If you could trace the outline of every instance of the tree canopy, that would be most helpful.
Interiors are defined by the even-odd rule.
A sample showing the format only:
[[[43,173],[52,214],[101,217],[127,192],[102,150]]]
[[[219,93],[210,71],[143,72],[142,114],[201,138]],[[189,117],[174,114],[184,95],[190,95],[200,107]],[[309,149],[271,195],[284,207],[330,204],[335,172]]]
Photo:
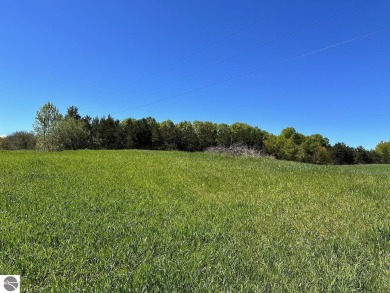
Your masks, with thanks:
[[[35,122],[33,126],[35,132],[37,136],[37,145],[39,149],[46,150],[51,150],[56,148],[56,143],[54,140],[54,133],[59,124],[62,119],[62,116],[59,111],[52,103],[48,102],[41,107],[36,114]]]
[[[353,164],[390,163],[390,142],[380,142],[374,150],[367,150],[361,146],[354,148],[341,142],[331,145],[328,139],[319,134],[307,135],[298,132],[292,127],[288,127],[282,130],[279,135],[272,134],[260,129],[241,122],[237,122],[230,125],[222,123],[218,124],[208,121],[183,122],[175,123],[170,120],[159,122],[152,117],[148,117],[139,119],[127,118],[121,121],[110,116],[100,117],[81,116],[76,106],[69,106],[64,117],[52,103],[48,102],[37,111],[34,126],[34,133],[23,131],[16,132],[6,137],[0,137],[0,149],[11,149],[69,150],[84,149],[144,149],[163,150],[204,151],[211,147],[231,148],[237,145],[259,151],[264,154],[273,156],[278,159],[319,164]]]

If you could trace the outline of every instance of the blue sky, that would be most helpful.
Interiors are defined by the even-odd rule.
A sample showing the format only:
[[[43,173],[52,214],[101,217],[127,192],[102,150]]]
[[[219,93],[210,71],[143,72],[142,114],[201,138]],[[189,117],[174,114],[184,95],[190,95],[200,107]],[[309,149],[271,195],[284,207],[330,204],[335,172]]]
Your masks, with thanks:
[[[152,116],[159,121],[170,119],[175,122],[201,120],[230,123],[245,122],[276,134],[290,125],[305,134],[319,133],[329,138],[331,143],[342,141],[352,146],[362,145],[372,149],[378,142],[390,140],[390,2],[385,0],[357,1],[246,1],[199,0],[195,1],[144,1],[0,0],[0,134],[9,134],[18,130],[31,130],[36,111],[49,100],[63,112],[71,105],[78,106],[82,115],[101,116],[110,114],[118,119]],[[299,56],[372,33],[374,34],[296,59]],[[227,79],[228,81],[200,89]]]

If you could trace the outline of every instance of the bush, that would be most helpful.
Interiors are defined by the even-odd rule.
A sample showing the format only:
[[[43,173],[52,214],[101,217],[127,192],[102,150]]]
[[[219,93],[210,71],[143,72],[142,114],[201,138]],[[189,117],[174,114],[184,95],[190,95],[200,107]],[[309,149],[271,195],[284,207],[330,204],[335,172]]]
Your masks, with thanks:
[[[224,147],[220,146],[207,148],[205,151],[207,152],[224,154],[238,157],[238,156],[259,157],[266,157],[275,158],[272,156],[268,155],[262,151],[254,148],[248,148],[247,146],[241,145],[236,145],[238,144],[228,147]]]
[[[24,149],[27,150],[31,150],[35,148],[36,144],[36,138],[34,134],[30,132],[24,131],[20,131],[13,133],[6,138],[8,142],[8,149],[13,150],[20,150]]]

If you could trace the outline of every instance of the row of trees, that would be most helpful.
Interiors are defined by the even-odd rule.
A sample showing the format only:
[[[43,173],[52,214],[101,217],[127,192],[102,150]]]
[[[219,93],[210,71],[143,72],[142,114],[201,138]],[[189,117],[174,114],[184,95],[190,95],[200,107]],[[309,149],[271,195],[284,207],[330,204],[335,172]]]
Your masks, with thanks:
[[[67,109],[67,113],[63,116],[53,104],[47,103],[37,113],[34,128],[37,140],[36,144],[38,149],[46,150],[79,149],[87,148],[92,149],[143,149],[166,150],[201,151],[209,147],[218,145],[227,147],[236,143],[244,144],[251,148],[263,148],[263,137],[267,134],[256,127],[250,126],[244,123],[236,123],[231,125],[197,121],[193,123],[186,121],[175,124],[170,119],[160,123],[151,117],[139,119],[128,118],[120,121],[110,116],[92,118],[88,116],[80,117],[77,107],[72,106]]]
[[[297,132],[294,128],[290,127],[283,130],[278,136],[270,134],[269,133],[264,141],[264,150],[269,154],[273,154],[276,158],[280,159],[304,162],[320,164],[360,164],[383,163],[390,163],[390,142],[380,142],[374,150],[367,150],[361,146],[354,148],[342,143],[330,144],[328,139],[319,134],[307,136]]]
[[[186,121],[175,124],[169,120],[160,123],[151,117],[139,119],[128,118],[120,121],[110,116],[92,118],[88,116],[81,117],[76,106],[69,107],[65,115],[61,114],[53,104],[47,102],[37,113],[34,125],[34,133],[18,132],[0,140],[0,148],[7,149],[39,149],[43,150],[86,149],[142,149],[196,151],[202,151],[210,147],[218,146],[228,148],[237,144],[256,149],[280,159],[320,164],[356,164],[379,163],[390,163],[390,142],[380,142],[374,150],[367,150],[362,147],[354,148],[348,146],[343,143],[330,144],[328,139],[319,134],[307,136],[297,132],[294,128],[286,128],[278,135],[274,135],[258,128],[244,123],[235,123],[231,125],[197,121],[193,123]]]

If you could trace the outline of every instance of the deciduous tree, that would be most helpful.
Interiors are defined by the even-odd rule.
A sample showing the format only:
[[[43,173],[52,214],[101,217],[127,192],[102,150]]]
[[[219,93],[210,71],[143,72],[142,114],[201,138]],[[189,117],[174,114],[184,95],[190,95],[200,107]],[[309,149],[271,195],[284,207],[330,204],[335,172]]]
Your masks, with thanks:
[[[56,128],[59,124],[62,119],[62,115],[60,114],[58,110],[52,103],[48,102],[40,108],[36,114],[35,122],[33,126],[35,132],[37,136],[37,148],[44,150],[52,150],[56,148],[55,142],[53,140],[53,134]]]
[[[386,142],[381,141],[377,146],[376,145],[375,151],[380,157],[381,162],[384,163],[390,163],[390,141]]]
[[[230,147],[233,142],[233,139],[229,125],[223,123],[216,125],[217,130],[217,134],[216,141],[218,146],[227,147],[225,148]]]
[[[198,139],[191,122],[185,121],[176,125],[178,132],[178,138],[179,136],[178,144],[178,148],[181,150],[190,151],[194,151],[198,150]]]
[[[88,147],[88,136],[89,136],[87,131],[84,127],[83,121],[76,119],[69,115],[67,118],[60,122],[58,126],[55,130],[53,135],[54,137],[54,141],[58,149],[62,150],[64,149],[71,150],[82,149]]]
[[[176,150],[178,146],[178,131],[175,124],[170,120],[167,120],[160,123],[160,128],[162,140],[164,144],[164,149],[169,150]]]
[[[207,122],[195,121],[193,125],[194,130],[198,139],[199,147],[200,150],[204,150],[209,147],[215,146],[216,145],[217,133],[217,128],[215,124],[211,122]]]

